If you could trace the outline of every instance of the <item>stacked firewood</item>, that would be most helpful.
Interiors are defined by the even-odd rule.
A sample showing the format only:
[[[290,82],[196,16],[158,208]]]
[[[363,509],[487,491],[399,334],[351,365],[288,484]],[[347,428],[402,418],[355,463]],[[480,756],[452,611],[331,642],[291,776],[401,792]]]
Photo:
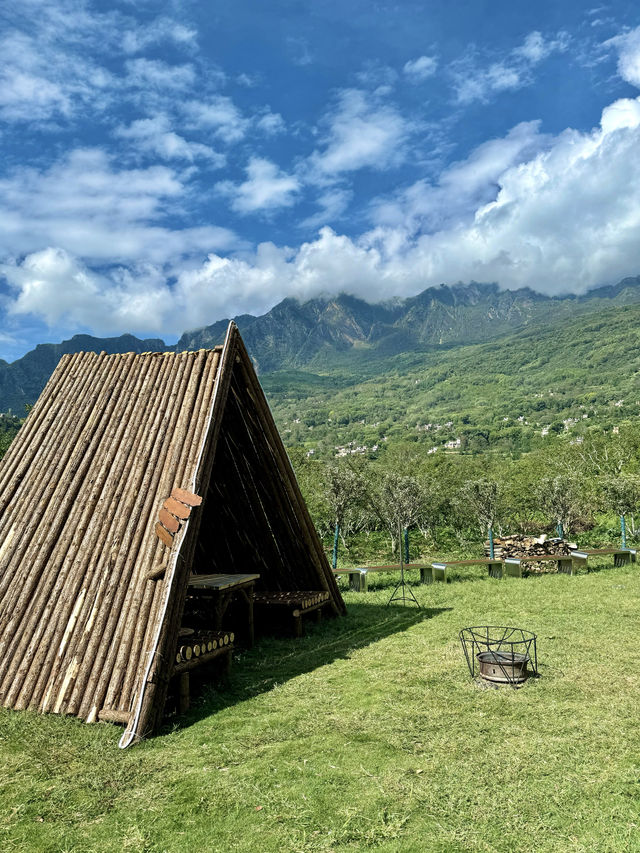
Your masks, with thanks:
[[[190,629],[184,629],[180,629],[175,661],[178,664],[233,644],[235,637],[233,632],[225,631],[200,631],[196,633]]]
[[[494,558],[499,559],[554,555],[567,556],[577,547],[576,543],[558,538],[549,538],[544,534],[537,537],[528,536],[521,534],[494,538]],[[539,562],[531,561],[527,566],[527,571],[534,572],[547,572],[556,570],[555,564],[550,561],[543,561]],[[490,545],[488,539],[484,544],[485,556],[490,557]]]

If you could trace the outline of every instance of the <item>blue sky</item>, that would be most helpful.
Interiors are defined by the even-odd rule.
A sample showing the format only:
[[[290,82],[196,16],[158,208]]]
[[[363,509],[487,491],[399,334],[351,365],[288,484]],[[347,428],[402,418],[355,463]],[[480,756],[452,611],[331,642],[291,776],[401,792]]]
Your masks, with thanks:
[[[261,313],[288,295],[302,299],[345,291],[373,300],[413,294],[439,282],[494,281],[507,288],[529,286],[546,293],[580,292],[640,271],[640,13],[633,3],[485,2],[294,2],[85,2],[81,0],[22,0],[0,11],[0,356],[12,361],[39,342],[86,331],[101,336],[130,332],[173,340],[183,331],[240,313]]]

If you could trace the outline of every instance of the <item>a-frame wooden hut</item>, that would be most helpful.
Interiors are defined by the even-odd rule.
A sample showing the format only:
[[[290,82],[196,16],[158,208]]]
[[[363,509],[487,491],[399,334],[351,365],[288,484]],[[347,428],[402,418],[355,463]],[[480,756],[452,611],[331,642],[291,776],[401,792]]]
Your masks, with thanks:
[[[104,355],[86,353],[64,356],[0,465],[0,701],[4,706],[75,715],[86,720],[119,719],[127,725],[119,746],[125,747],[154,730],[161,720],[191,574],[253,572],[260,574],[257,590],[322,590],[336,614],[345,608],[252,365],[235,325],[231,324],[223,347],[195,352]],[[200,496],[200,506],[181,505],[165,527],[157,521],[170,494]]]

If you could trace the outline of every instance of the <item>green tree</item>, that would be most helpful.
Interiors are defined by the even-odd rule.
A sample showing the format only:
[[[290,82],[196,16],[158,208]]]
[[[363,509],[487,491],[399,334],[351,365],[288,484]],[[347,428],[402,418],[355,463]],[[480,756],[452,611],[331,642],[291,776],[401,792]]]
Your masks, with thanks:
[[[561,535],[569,532],[576,519],[583,515],[586,509],[583,491],[580,486],[580,478],[566,474],[558,474],[554,476],[542,478],[537,485],[536,492],[537,499],[542,510],[551,521],[559,526],[559,531]]]

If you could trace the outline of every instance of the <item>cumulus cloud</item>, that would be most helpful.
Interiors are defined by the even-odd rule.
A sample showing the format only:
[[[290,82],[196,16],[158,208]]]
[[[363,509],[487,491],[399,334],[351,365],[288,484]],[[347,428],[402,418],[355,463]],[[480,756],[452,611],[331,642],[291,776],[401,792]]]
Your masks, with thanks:
[[[231,248],[239,242],[228,229],[211,226],[188,228],[168,227],[165,223],[167,207],[179,208],[186,191],[185,178],[173,169],[159,165],[136,169],[119,168],[102,149],[77,149],[42,172],[33,168],[19,170],[0,180],[0,232],[3,236],[2,254],[17,256],[38,251],[43,245],[58,247],[87,261],[130,264],[146,260],[160,264],[174,262],[187,254],[210,252],[213,240],[220,248]]]
[[[319,179],[365,168],[383,170],[401,162],[406,155],[406,142],[415,129],[414,124],[404,117],[391,105],[385,103],[361,90],[349,89],[341,92],[335,109],[325,118],[328,128],[323,141],[325,145],[311,156],[309,163]]]
[[[497,178],[496,199],[475,209],[472,221],[462,222],[449,228],[420,235],[410,243],[400,258],[396,252],[388,262],[427,283],[473,279],[495,281],[508,288],[529,287],[545,293],[580,292],[601,283],[616,281],[640,266],[640,249],[636,241],[640,222],[640,143],[638,103],[616,102],[604,111],[601,126],[590,133],[564,132],[531,159],[506,168]],[[398,229],[377,229],[378,248],[391,239],[397,245]]]
[[[539,132],[539,121],[521,123],[510,130],[505,137],[487,141],[479,146],[463,161],[451,163],[440,175],[436,183],[422,179],[392,196],[375,200],[371,206],[371,217],[377,225],[395,228],[401,227],[409,233],[421,231],[437,231],[454,226],[469,217],[470,213],[495,198],[496,190],[501,175],[512,166],[525,162],[546,146],[548,138]]]
[[[252,157],[246,168],[247,180],[239,184],[228,181],[219,182],[216,186],[217,192],[230,198],[230,202],[232,209],[241,214],[246,214],[261,211],[269,211],[281,207],[288,207],[295,203],[296,196],[300,188],[300,181],[293,175],[284,173],[272,162],[264,158]]]
[[[38,317],[51,327],[60,324],[89,329],[104,334],[118,332],[124,328],[145,329],[160,332],[166,325],[166,304],[162,301],[168,292],[166,280],[158,269],[150,266],[140,266],[132,276],[131,271],[115,271],[110,278],[91,271],[80,261],[62,249],[49,247],[26,257],[21,265],[4,265],[0,268],[16,295],[9,307],[10,316],[25,314]]]
[[[435,74],[437,67],[437,60],[433,57],[423,55],[413,60],[407,61],[403,68],[404,73],[410,81],[417,83],[422,82]]]
[[[640,89],[640,26],[623,34],[615,37],[607,41],[604,45],[615,47],[618,52],[618,72],[625,81]]]
[[[427,286],[462,280],[496,281],[506,288],[530,287],[545,293],[580,292],[598,284],[613,282],[640,269],[640,100],[622,99],[604,109],[600,126],[587,133],[569,130],[553,138],[542,135],[535,123],[519,125],[503,138],[484,143],[466,160],[450,166],[436,186],[418,184],[393,199],[396,214],[355,239],[324,226],[318,236],[295,249],[263,243],[254,251],[210,250],[205,263],[174,266],[173,284],[160,263],[143,265],[143,258],[99,276],[77,259],[85,250],[82,239],[75,239],[75,250],[46,249],[2,268],[13,289],[11,311],[55,321],[62,311],[95,330],[178,332],[230,314],[263,311],[285,296],[307,297],[340,289],[372,300],[416,293]],[[144,210],[153,212],[161,197],[179,192],[179,179],[170,171],[139,170],[113,174],[97,156],[84,154],[86,171],[82,187],[91,199],[81,207],[64,191],[69,166],[50,177],[47,188],[59,194],[56,213],[68,218],[54,235],[61,239],[68,231],[69,210],[94,217],[106,198],[108,211],[136,223]],[[296,190],[290,176],[282,176],[273,162],[254,162],[246,184],[267,175],[264,195],[249,187],[235,198],[249,209],[259,204],[280,203]],[[432,213],[442,204],[439,192],[457,196],[457,216],[440,219]],[[174,238],[173,253],[194,245],[183,233],[166,231],[157,236],[164,249]],[[147,227],[144,255],[154,257],[153,233]],[[55,305],[55,295],[68,279],[71,295]],[[36,192],[33,209],[36,231],[42,211]],[[213,236],[203,233],[190,238],[202,246]],[[30,195],[27,180],[23,187],[25,216]],[[10,187],[0,186],[2,198]]]

